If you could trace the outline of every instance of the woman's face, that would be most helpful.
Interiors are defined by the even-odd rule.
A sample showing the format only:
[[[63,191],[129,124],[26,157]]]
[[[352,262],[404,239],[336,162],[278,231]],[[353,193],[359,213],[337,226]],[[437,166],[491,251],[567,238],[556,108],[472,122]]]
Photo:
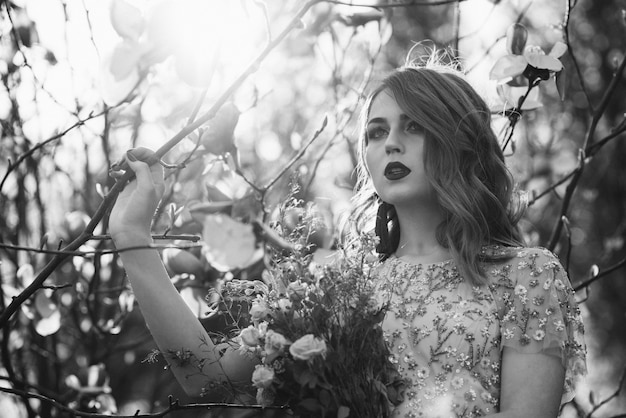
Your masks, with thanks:
[[[423,128],[405,114],[389,91],[384,89],[372,100],[366,127],[366,139],[365,160],[367,168],[378,196],[385,202],[395,205],[417,205],[436,202],[436,198],[433,188],[425,175],[424,162],[424,148],[425,134]]]

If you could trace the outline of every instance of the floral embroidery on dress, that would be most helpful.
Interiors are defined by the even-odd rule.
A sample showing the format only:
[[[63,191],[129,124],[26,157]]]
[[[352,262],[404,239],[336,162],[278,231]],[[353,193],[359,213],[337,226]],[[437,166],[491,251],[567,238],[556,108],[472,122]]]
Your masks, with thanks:
[[[390,306],[383,324],[384,336],[391,349],[391,359],[407,382],[403,403],[394,412],[394,417],[412,418],[417,417],[479,417],[499,411],[501,358],[502,349],[506,346],[523,353],[543,353],[560,356],[566,375],[562,403],[572,399],[577,380],[586,373],[583,324],[570,282],[556,257],[547,250],[539,248],[513,248],[490,246],[484,248],[481,255],[488,285],[473,286],[461,277],[453,261],[425,265],[413,264],[391,256],[377,270],[380,298]]]

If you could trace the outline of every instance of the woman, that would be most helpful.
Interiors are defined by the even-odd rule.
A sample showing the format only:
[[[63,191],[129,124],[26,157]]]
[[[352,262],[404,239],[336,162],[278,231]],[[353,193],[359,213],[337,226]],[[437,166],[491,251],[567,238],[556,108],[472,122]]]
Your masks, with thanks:
[[[488,107],[461,75],[447,68],[432,65],[428,68],[407,67],[394,72],[372,93],[364,108],[365,128],[362,133],[360,175],[354,218],[359,229],[369,221],[368,212],[378,204],[376,231],[381,240],[377,249],[384,260],[378,272],[381,297],[391,304],[382,327],[399,371],[408,380],[404,403],[394,411],[397,417],[497,416],[502,417],[555,417],[561,403],[572,399],[574,382],[585,370],[582,323],[569,281],[555,256],[542,248],[523,248],[516,222],[519,216],[514,204],[512,181],[493,131]]]
[[[372,210],[377,204],[376,229],[382,262],[378,271],[380,297],[391,305],[382,327],[399,371],[408,382],[403,403],[393,412],[396,417],[469,417],[491,415],[498,417],[556,417],[561,400],[570,400],[575,379],[584,373],[584,350],[580,317],[568,279],[554,256],[546,250],[522,247],[516,224],[517,216],[511,208],[512,182],[490,124],[490,113],[484,102],[460,75],[446,68],[408,67],[393,72],[370,96],[364,108],[364,126],[361,141],[360,177],[354,213],[358,229],[371,225]],[[171,370],[190,396],[206,392],[206,375],[215,379],[209,393],[249,382],[254,363],[229,344],[215,345],[175,290],[155,250],[122,251],[121,257],[151,332],[162,351],[192,359]],[[127,152],[126,159],[138,178],[123,191],[112,211],[110,229],[117,248],[150,245],[150,219],[164,190],[162,169],[158,164],[150,167],[137,159],[148,156],[144,149]]]

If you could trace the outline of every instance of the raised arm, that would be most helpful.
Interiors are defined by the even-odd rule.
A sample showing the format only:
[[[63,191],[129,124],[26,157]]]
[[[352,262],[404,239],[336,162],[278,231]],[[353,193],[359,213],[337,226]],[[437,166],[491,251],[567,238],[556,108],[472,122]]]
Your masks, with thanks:
[[[228,344],[214,345],[206,331],[172,284],[157,250],[148,248],[120,252],[120,256],[141,310],[152,335],[161,351],[170,363],[172,372],[187,394],[193,396],[210,393],[214,383],[231,383],[248,384],[255,364]],[[143,147],[129,151],[126,155],[126,161],[137,177],[120,194],[111,214],[109,227],[111,236],[118,251],[130,247],[149,247],[152,243],[150,227],[152,216],[164,191],[163,168],[158,164],[149,165],[141,160],[147,160],[153,153]]]

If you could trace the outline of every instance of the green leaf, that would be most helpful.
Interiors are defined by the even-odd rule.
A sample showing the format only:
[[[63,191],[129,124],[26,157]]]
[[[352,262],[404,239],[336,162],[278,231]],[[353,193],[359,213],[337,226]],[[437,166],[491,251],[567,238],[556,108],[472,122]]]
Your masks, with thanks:
[[[343,405],[339,407],[337,413],[337,418],[346,418],[349,416],[350,412],[350,408],[349,408],[346,406]]]

